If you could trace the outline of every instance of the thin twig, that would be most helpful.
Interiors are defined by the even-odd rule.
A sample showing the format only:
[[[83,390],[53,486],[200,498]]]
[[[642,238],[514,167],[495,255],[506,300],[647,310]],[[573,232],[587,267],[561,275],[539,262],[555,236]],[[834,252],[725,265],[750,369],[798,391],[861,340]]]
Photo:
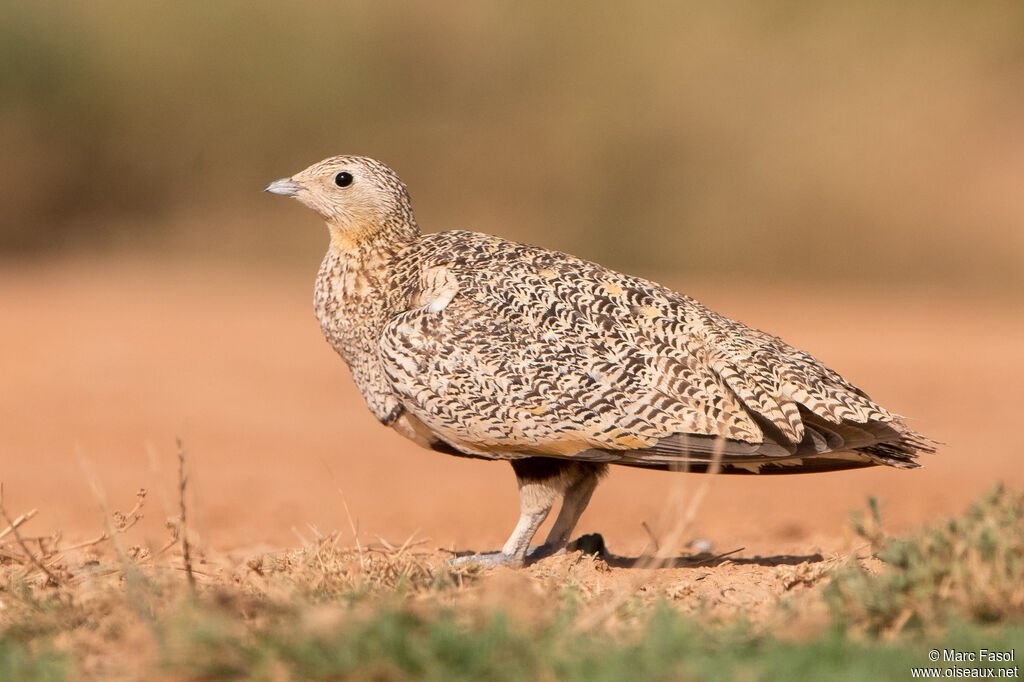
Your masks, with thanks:
[[[660,544],[656,536],[652,531],[646,521],[642,521],[641,525],[648,535],[654,547],[656,554],[660,549]],[[640,554],[646,554],[645,550]]]
[[[363,549],[358,537],[358,530],[349,509],[346,498],[331,469],[325,460],[321,460],[325,468],[334,481],[343,505],[344,510],[356,545],[357,551],[360,561],[360,565],[361,569],[365,570],[367,566],[364,562]]]
[[[178,471],[179,477],[179,503],[181,523],[181,537],[183,553],[184,567],[190,588],[194,591],[196,587],[196,581],[192,565],[190,547],[188,539],[185,496],[187,480],[184,472],[185,462],[185,455],[182,440],[177,438],[177,450],[179,467]]]
[[[72,551],[99,544],[111,538],[110,536],[105,530],[98,536],[91,540],[85,541],[60,550],[62,552]]]
[[[724,558],[732,555],[744,550],[746,547],[741,547],[710,557],[706,559],[699,560],[688,566],[697,567],[712,564]]]
[[[8,524],[11,532],[31,563],[43,572],[51,583],[58,587],[61,583],[60,579],[41,562],[30,550],[18,531],[16,526],[7,511],[3,503],[3,486],[0,482],[0,513]]]
[[[2,539],[12,532],[15,529],[33,518],[38,513],[38,509],[34,508],[29,511],[21,515],[11,522],[9,527],[0,532],[0,539]]]
[[[161,547],[155,552],[150,556],[154,558],[163,554],[164,553],[177,543],[178,538],[175,536],[169,540]]]
[[[643,584],[651,578],[655,570],[667,566],[671,560],[669,553],[675,551],[683,534],[692,522],[710,487],[720,471],[725,445],[725,438],[720,436],[716,439],[711,461],[702,480],[685,511],[669,533],[665,535],[658,548],[654,556],[644,562],[638,574],[623,588],[619,588],[615,597],[598,610],[579,620],[576,625],[576,629],[582,631],[588,630],[602,623],[630,599]],[[673,503],[665,506],[674,508],[674,498],[678,495],[672,494],[669,499]],[[673,492],[679,492],[676,487]]]
[[[136,493],[137,499],[136,503],[130,511],[120,516],[124,521],[118,525],[108,524],[111,525],[115,534],[122,534],[134,526],[142,517],[141,510],[143,506],[147,492],[145,489],[141,489]],[[62,553],[96,545],[108,540],[112,537],[110,532],[105,530],[98,537],[58,550]],[[115,515],[120,513],[115,511]]]
[[[133,527],[137,522],[143,518],[141,511],[145,503],[147,492],[146,488],[140,488],[136,493],[136,502],[132,509],[119,517],[120,524],[114,528],[119,533],[123,533]]]

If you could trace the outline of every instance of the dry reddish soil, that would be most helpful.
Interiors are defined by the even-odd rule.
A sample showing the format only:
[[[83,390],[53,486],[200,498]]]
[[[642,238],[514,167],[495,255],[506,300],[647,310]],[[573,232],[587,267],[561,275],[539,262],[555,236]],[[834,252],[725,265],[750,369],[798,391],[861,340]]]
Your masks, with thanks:
[[[0,264],[0,472],[7,508],[16,514],[36,506],[32,534],[61,531],[68,540],[87,538],[101,528],[100,499],[116,510],[129,508],[139,487],[151,490],[141,532],[159,545],[166,536],[162,520],[177,513],[175,437],[184,439],[192,483],[191,522],[207,552],[250,552],[296,547],[317,529],[350,532],[346,504],[365,544],[379,536],[399,544],[414,534],[434,547],[480,550],[499,548],[517,519],[517,491],[508,465],[453,458],[420,449],[378,424],[365,409],[341,361],[322,339],[310,305],[315,259],[303,273],[228,265],[166,263],[129,259]],[[846,518],[871,495],[879,496],[890,531],[956,512],[998,478],[1018,486],[1024,482],[1020,448],[1010,436],[1020,421],[1017,395],[1024,380],[1024,323],[1016,299],[928,290],[898,291],[725,286],[710,282],[685,282],[681,277],[667,282],[747,324],[770,330],[827,362],[891,409],[911,417],[915,428],[948,444],[916,471],[877,469],[812,476],[717,477],[683,540],[706,538],[718,553],[744,547],[735,557],[768,557],[768,563],[799,563],[789,559],[844,551],[854,544]],[[649,544],[644,522],[657,534],[667,533],[705,477],[614,468],[580,522],[578,533],[600,532],[615,555],[635,556]],[[741,563],[728,569],[744,577]]]

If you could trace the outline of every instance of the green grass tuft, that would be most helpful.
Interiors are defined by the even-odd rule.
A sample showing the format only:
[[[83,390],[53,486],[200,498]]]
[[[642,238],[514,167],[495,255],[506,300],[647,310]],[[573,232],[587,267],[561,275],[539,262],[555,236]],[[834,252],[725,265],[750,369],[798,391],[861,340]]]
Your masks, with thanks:
[[[68,677],[71,667],[71,658],[69,653],[56,651],[50,644],[37,641],[25,641],[3,634],[0,638],[0,680],[7,680],[23,682],[63,680]]]
[[[662,604],[647,615],[644,626],[630,635],[618,636],[604,632],[576,632],[571,621],[560,620],[538,627],[509,621],[500,613],[491,614],[481,622],[465,623],[452,610],[422,616],[405,607],[379,610],[361,618],[353,613],[328,627],[309,629],[297,614],[243,637],[215,619],[204,624],[202,612],[194,612],[184,624],[190,644],[164,663],[169,672],[209,679],[270,679],[283,673],[293,679],[464,680],[522,680],[545,679],[604,681],[628,679],[660,680],[665,679],[729,680],[824,679],[857,680],[900,679],[909,676],[910,667],[932,667],[927,655],[932,648],[1009,650],[1024,640],[1024,627],[961,624],[940,638],[907,637],[896,642],[849,638],[842,627],[830,627],[810,639],[791,640],[758,631],[744,623],[712,627]]]
[[[857,564],[841,570],[826,588],[826,599],[839,622],[875,633],[940,626],[958,618],[978,623],[992,623],[1024,617],[1024,493],[1011,491],[999,483],[970,507],[963,516],[923,529],[904,539],[889,539],[883,534],[877,503],[871,500],[869,516],[860,515],[854,518],[854,529],[870,543],[876,556],[887,565],[877,576]]]

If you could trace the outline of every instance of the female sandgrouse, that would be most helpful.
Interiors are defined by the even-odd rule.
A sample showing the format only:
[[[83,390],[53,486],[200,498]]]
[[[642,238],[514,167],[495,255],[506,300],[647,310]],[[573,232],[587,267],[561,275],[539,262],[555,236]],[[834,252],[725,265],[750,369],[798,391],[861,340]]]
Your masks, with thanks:
[[[267,186],[265,191],[296,198],[326,219],[331,242],[315,283],[315,309],[325,337],[346,362],[370,410],[380,422],[421,445],[448,454],[511,462],[519,486],[522,516],[501,552],[473,558],[484,563],[517,565],[562,550],[608,464],[705,473],[715,463],[723,473],[778,474],[831,471],[879,465],[909,468],[919,452],[933,452],[929,441],[813,357],[768,334],[716,314],[690,298],[643,279],[625,275],[566,254],[462,230],[421,235],[414,218],[406,188],[394,172],[378,161],[358,156],[335,156]],[[545,544],[531,551],[528,544],[560,495],[562,506]]]

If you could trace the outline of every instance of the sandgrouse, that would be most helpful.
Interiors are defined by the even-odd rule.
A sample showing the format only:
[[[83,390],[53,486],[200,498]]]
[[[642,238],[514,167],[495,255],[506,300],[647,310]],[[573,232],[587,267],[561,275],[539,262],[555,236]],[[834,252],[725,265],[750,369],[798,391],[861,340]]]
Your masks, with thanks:
[[[831,471],[871,466],[914,467],[917,453],[934,451],[930,441],[818,360],[775,337],[714,313],[692,299],[641,278],[625,275],[573,256],[469,231],[420,234],[406,187],[390,168],[370,158],[338,155],[266,186],[266,191],[295,198],[321,215],[328,225],[331,241],[315,282],[315,310],[325,337],[346,362],[370,411],[382,423],[424,447],[452,455],[509,461],[517,477],[522,514],[501,552],[473,558],[488,565],[520,565],[564,549],[607,464],[705,473],[715,462],[724,474],[781,474]],[[562,506],[544,545],[531,549],[529,543],[560,495]]]

